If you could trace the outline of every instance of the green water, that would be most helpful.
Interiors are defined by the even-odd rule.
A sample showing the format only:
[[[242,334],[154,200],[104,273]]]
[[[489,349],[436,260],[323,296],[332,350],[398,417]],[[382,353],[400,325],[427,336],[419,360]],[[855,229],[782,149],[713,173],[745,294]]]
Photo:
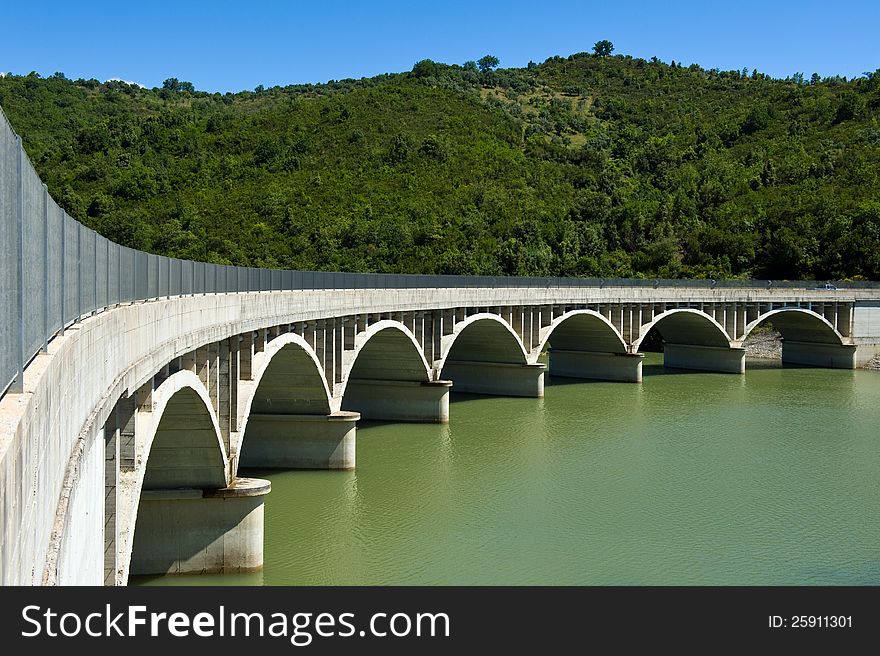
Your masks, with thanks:
[[[746,376],[702,373],[667,373],[655,364],[646,364],[643,384],[549,381],[544,399],[454,397],[450,425],[364,424],[358,428],[356,472],[250,472],[273,481],[265,509],[265,569],[260,574],[232,577],[162,577],[152,583],[327,584],[880,584],[880,372],[771,367],[751,361]]]

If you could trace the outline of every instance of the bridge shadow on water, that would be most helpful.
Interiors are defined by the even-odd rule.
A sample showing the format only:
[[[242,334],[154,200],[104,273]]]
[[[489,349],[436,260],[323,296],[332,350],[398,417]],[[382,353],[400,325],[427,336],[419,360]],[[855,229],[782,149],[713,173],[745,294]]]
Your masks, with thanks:
[[[643,378],[662,376],[689,375],[719,373],[714,372],[689,369],[667,368],[661,363],[659,364],[647,364],[643,365],[642,372]]]
[[[661,360],[643,364],[642,373],[644,378],[659,376],[704,374],[721,373],[717,372],[690,369],[666,368]],[[746,372],[758,370],[795,369],[805,369],[816,368],[809,365],[805,365],[784,363],[779,358],[751,358],[747,357],[746,364]]]
[[[411,422],[399,420],[360,419],[357,423],[358,429],[367,428],[379,428],[388,426],[413,425],[424,425],[433,426],[440,425],[439,423],[431,422]]]
[[[498,394],[477,394],[471,393],[450,391],[449,401],[450,406],[483,401],[490,399],[499,400],[497,399],[508,400],[531,400],[535,401],[540,400],[534,397],[516,396]]]
[[[548,374],[545,378],[545,388],[566,386],[573,385],[603,385],[612,384],[631,385],[634,383],[627,381],[616,381],[593,379],[553,376]]]
[[[783,363],[780,358],[754,358],[746,357],[746,368],[747,372],[751,370],[776,369],[792,369],[815,368],[808,365],[804,365]]]
[[[666,368],[661,361],[643,364],[642,372],[643,378],[666,376],[717,374],[726,376],[732,374],[691,369]],[[574,385],[605,385],[609,384],[632,385],[632,381],[615,381],[554,376],[548,373],[545,379],[545,388]],[[793,364],[783,363],[780,359],[758,358],[748,358],[745,371],[789,369],[806,369],[815,368],[808,365]],[[475,395],[469,395],[461,394],[459,400],[467,400],[471,397],[480,398]],[[456,399],[451,396],[451,401]]]
[[[223,573],[210,574],[158,575],[146,575],[130,576],[129,586],[149,586],[153,585],[168,586],[260,586],[264,584],[263,570],[249,572]]]

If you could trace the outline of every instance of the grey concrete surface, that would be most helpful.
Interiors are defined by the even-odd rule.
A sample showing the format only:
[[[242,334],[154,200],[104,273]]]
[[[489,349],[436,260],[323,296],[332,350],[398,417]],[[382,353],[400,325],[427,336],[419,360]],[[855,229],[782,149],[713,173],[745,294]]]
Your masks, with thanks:
[[[552,348],[549,352],[549,374],[553,376],[583,379],[605,380],[623,382],[642,382],[642,363],[644,358],[643,354],[595,352]]]
[[[736,348],[666,343],[663,349],[664,367],[676,369],[685,369],[703,371],[740,374],[745,373],[745,362],[746,350],[742,348]]]
[[[241,466],[294,469],[354,469],[356,462],[356,423],[360,418],[360,413],[342,411],[326,415],[255,414],[251,416],[243,442],[240,461]]]
[[[131,575],[231,573],[261,569],[263,563],[264,499],[270,490],[270,482],[260,479],[239,479],[227,488],[207,492],[197,489],[160,490],[144,492],[141,498],[135,534],[135,547],[131,560]]]

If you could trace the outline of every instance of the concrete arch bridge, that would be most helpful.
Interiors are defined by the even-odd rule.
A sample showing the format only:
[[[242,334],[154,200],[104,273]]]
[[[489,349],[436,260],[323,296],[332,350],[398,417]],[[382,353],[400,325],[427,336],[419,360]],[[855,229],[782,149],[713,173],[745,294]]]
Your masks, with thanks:
[[[8,489],[2,500],[13,522],[4,523],[4,581],[36,583],[101,582],[124,584],[131,573],[231,571],[262,565],[262,499],[268,484],[238,477],[239,467],[352,468],[356,466],[356,427],[358,419],[429,422],[449,421],[449,390],[495,395],[542,396],[545,375],[640,383],[643,340],[653,328],[663,337],[665,366],[732,373],[745,372],[744,339],[768,319],[784,336],[784,361],[823,367],[854,368],[877,352],[880,304],[858,291],[613,288],[514,287],[258,292],[180,296],[121,305],[82,319],[51,341],[26,369],[23,394],[7,394],[0,403],[3,418],[15,423],[3,464]],[[181,525],[189,526],[186,539],[170,535]],[[10,446],[22,455],[11,461]],[[549,366],[538,360],[549,351]]]

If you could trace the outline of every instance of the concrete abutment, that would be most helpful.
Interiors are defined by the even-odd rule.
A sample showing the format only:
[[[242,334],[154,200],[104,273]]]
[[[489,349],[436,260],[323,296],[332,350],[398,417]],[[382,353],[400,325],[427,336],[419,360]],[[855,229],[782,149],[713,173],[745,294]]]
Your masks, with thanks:
[[[549,375],[554,376],[571,378],[627,382],[642,382],[642,365],[644,358],[644,354],[610,353],[555,349],[551,348],[549,352]]]
[[[859,344],[856,348],[856,367],[865,367],[870,360],[877,356],[880,356],[880,343],[876,344]]]
[[[467,361],[446,361],[441,374],[444,379],[451,380],[456,391],[474,394],[539,398],[544,397],[544,375],[547,368],[545,364],[525,364]]]
[[[234,573],[257,570],[263,567],[264,499],[271,489],[270,482],[262,479],[236,478],[229,487],[215,490],[188,489],[146,490],[142,492],[138,512],[129,575]]]
[[[358,412],[340,411],[324,415],[252,414],[248,421],[239,460],[240,467],[255,467],[297,469],[335,469],[350,470],[356,467],[356,422],[361,418]]]
[[[794,364],[827,368],[852,369],[856,368],[857,360],[857,346],[852,345],[827,344],[798,342],[783,340],[782,362],[788,364]]]
[[[359,412],[365,420],[379,420],[424,423],[449,423],[449,391],[452,386],[451,381],[400,381],[353,379],[348,381],[342,403],[343,410]]]
[[[665,343],[664,348],[664,367],[669,368],[726,373],[745,374],[745,358],[746,352],[744,348],[736,348],[675,344]]]

